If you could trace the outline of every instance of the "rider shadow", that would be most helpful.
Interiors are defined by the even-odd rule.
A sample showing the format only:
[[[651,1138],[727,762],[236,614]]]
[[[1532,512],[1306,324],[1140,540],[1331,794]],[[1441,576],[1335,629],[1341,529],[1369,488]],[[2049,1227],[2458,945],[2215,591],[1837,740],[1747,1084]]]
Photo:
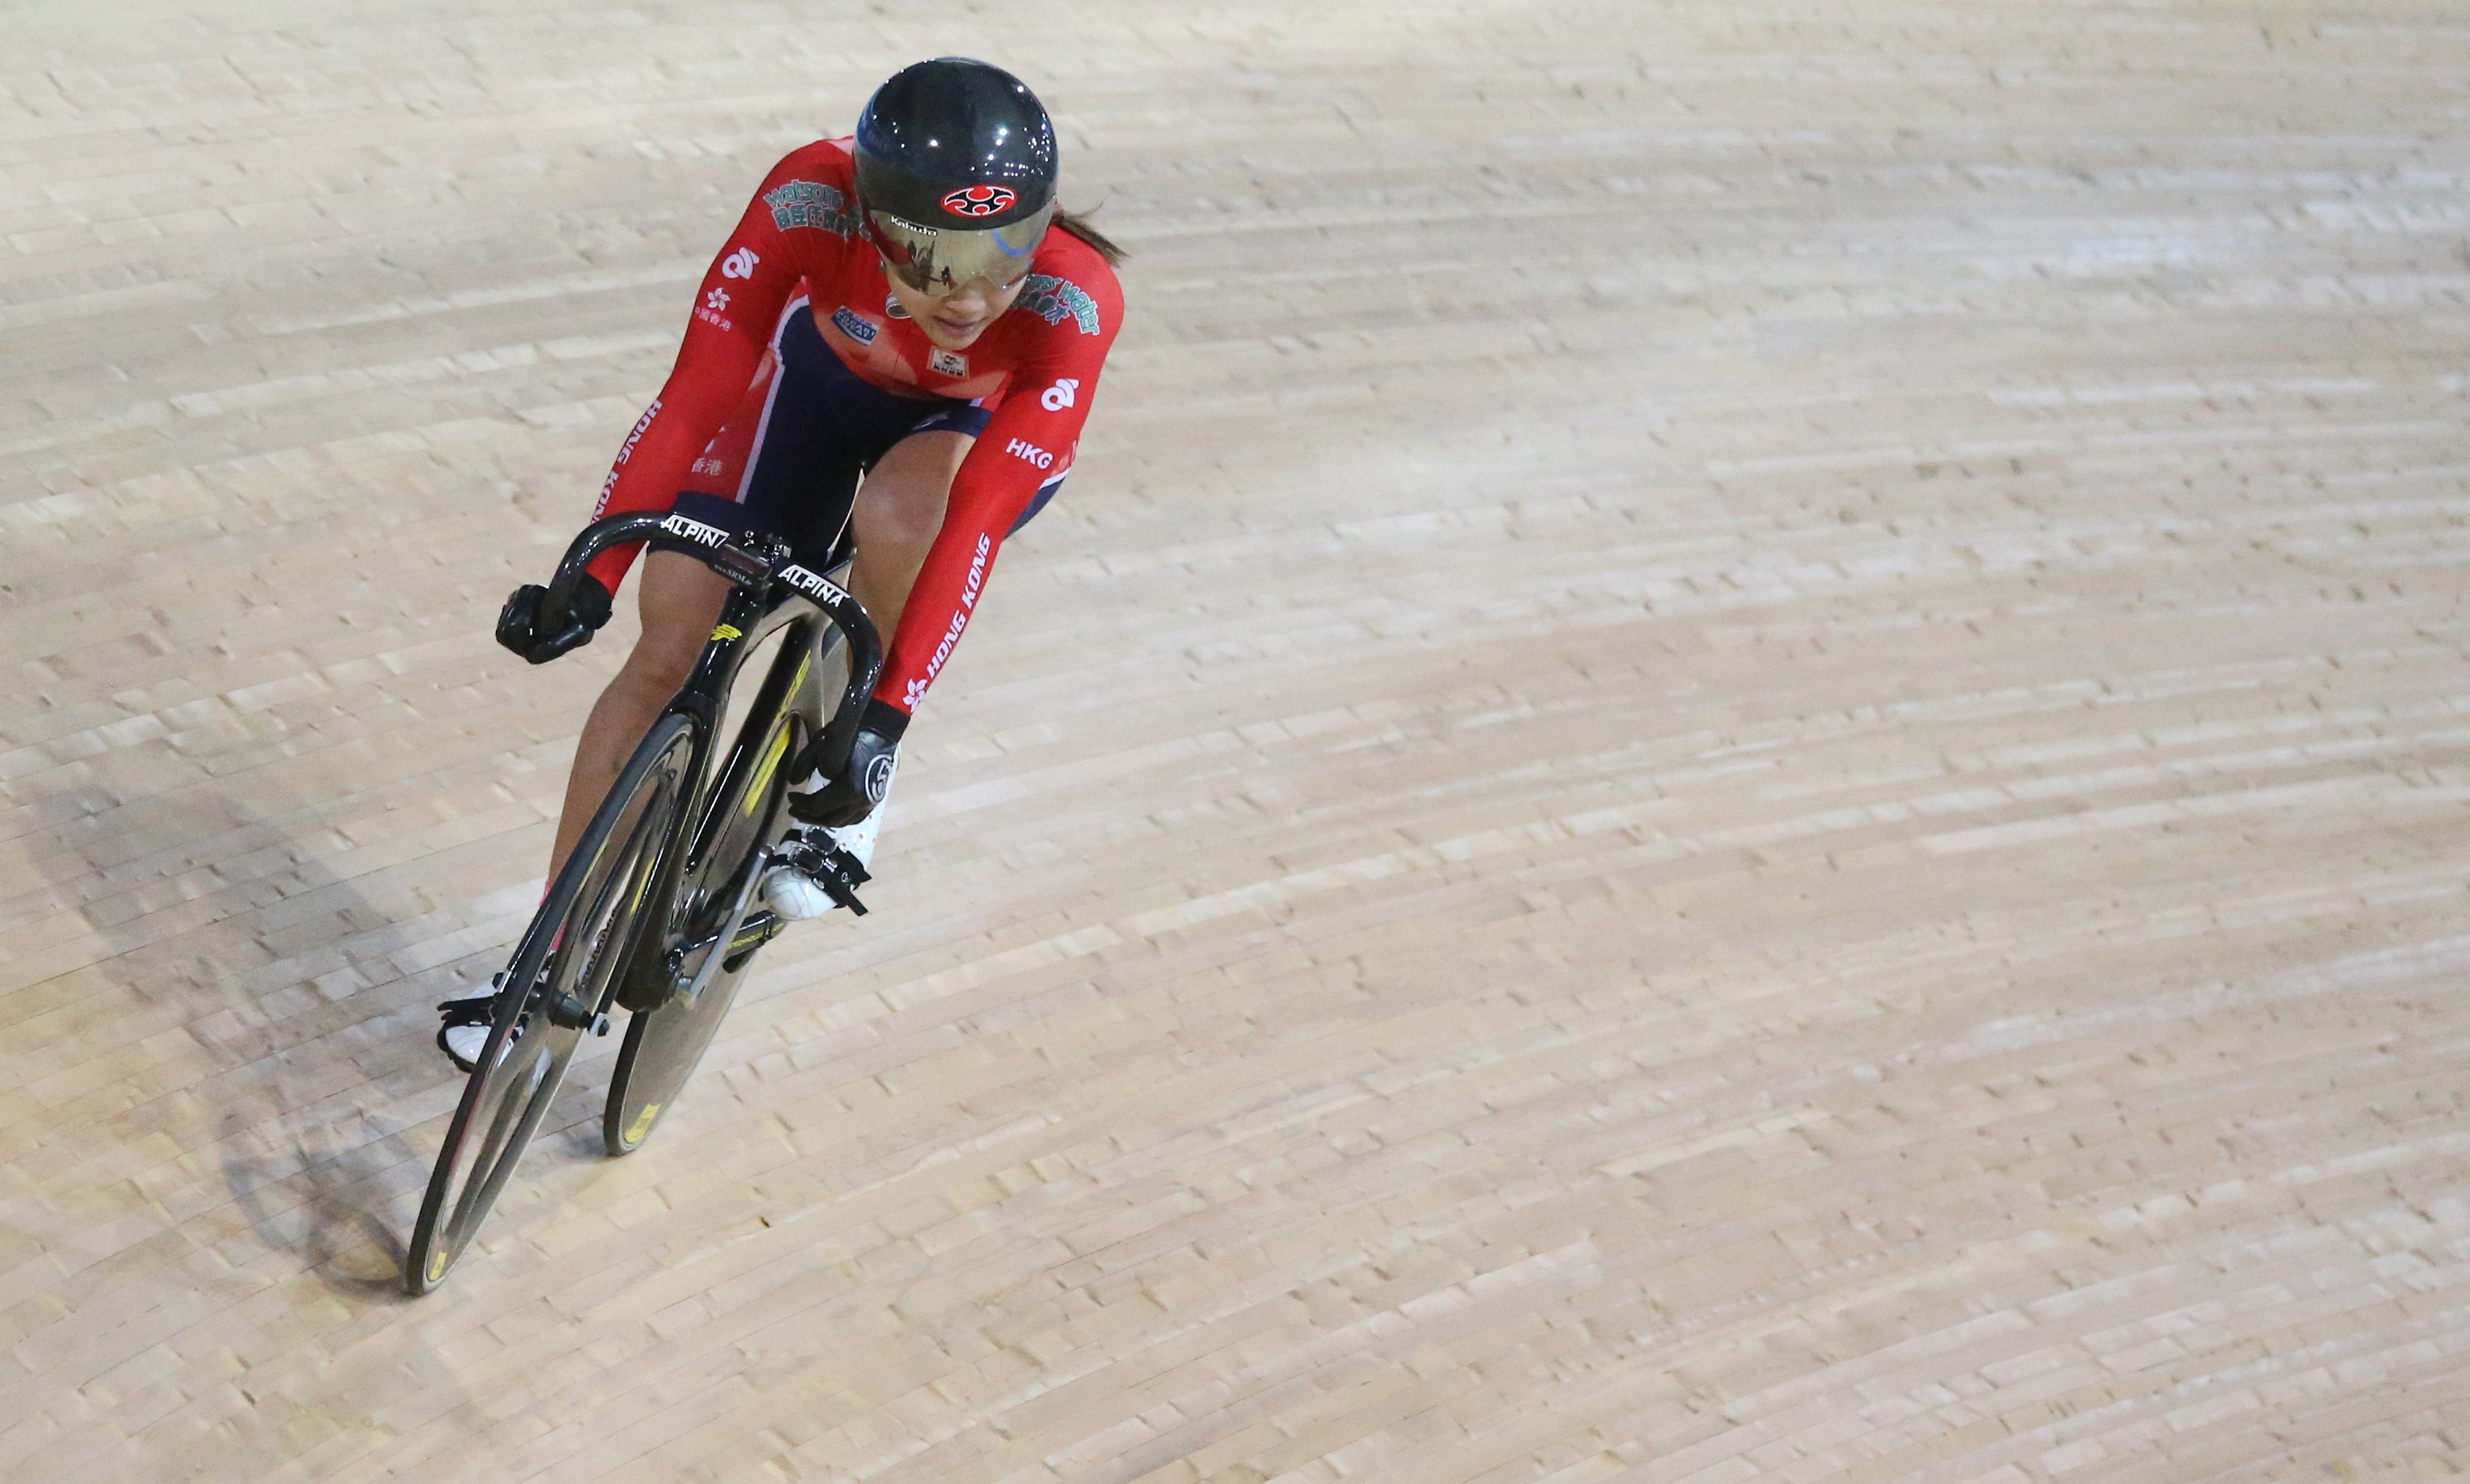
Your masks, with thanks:
[[[147,1194],[164,1208],[190,1213],[180,1223],[192,1240],[248,1266],[247,1247],[286,1256],[338,1295],[398,1298],[403,1241],[388,1211],[407,1207],[427,1173],[427,1156],[404,1132],[452,1108],[461,1081],[429,1044],[430,1008],[442,971],[435,948],[460,946],[460,935],[439,931],[425,939],[421,900],[392,912],[327,865],[318,847],[336,837],[302,839],[210,782],[130,803],[59,828],[35,857],[57,896],[82,916],[109,954],[93,967],[131,1016],[178,1026],[203,1056],[182,1048],[184,1086],[93,1129],[103,1141],[174,1140],[188,1157],[149,1172]],[[97,1024],[115,1012],[106,999],[92,1006]]]
[[[269,1248],[292,1252],[303,1261],[306,1270],[338,1293],[393,1300],[406,1298],[400,1283],[405,1245],[398,1232],[369,1204],[373,1186],[382,1183],[391,1162],[384,1156],[407,1151],[320,1148],[324,1141],[294,1135],[283,1151],[258,1157],[235,1151],[250,1141],[247,1116],[236,1112],[224,1116],[225,1144],[236,1148],[221,1160],[222,1176],[258,1238]]]

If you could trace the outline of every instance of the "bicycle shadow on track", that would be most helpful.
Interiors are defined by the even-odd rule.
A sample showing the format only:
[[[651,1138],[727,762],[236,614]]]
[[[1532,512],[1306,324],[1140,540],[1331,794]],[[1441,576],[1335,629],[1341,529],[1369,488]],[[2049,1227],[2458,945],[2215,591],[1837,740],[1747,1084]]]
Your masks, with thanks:
[[[338,1292],[387,1299],[403,1299],[400,1272],[406,1246],[400,1234],[369,1203],[372,1185],[382,1183],[391,1162],[365,1149],[319,1148],[316,1141],[294,1136],[284,1154],[256,1157],[227,1152],[221,1166],[223,1177],[253,1230],[269,1248],[292,1251],[304,1261],[305,1270]],[[224,1116],[225,1145],[237,1148],[247,1145],[250,1126],[246,1116],[237,1112]]]
[[[371,887],[334,870],[352,846],[326,824],[263,817],[245,800],[211,782],[138,800],[60,827],[30,851],[59,903],[81,916],[102,951],[82,971],[101,990],[78,999],[74,1036],[103,1038],[107,1025],[144,1031],[137,1044],[105,1048],[95,1079],[128,1078],[153,1084],[163,1094],[66,1132],[85,1163],[127,1167],[130,1149],[166,1145],[179,1152],[134,1180],[129,1199],[173,1214],[190,1245],[216,1248],[245,1270],[252,1247],[350,1299],[397,1299],[405,1231],[434,1148],[406,1133],[451,1111],[462,1081],[431,1045],[431,1006],[454,976],[447,957],[488,936],[468,901],[438,907],[415,887]]]

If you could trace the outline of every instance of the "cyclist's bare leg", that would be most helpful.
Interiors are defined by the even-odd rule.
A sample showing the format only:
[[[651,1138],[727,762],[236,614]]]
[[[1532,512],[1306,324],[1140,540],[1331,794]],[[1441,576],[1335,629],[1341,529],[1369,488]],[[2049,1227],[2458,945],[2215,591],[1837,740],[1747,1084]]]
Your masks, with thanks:
[[[729,591],[729,582],[690,556],[656,550],[644,559],[639,589],[641,634],[620,671],[604,689],[589,715],[571,769],[548,870],[553,880],[632,751],[685,681],[707,642]],[[912,435],[887,452],[865,479],[851,509],[859,549],[849,586],[888,639],[944,517],[952,476],[975,441],[970,435],[939,431]],[[467,1069],[487,1036],[489,990],[445,1006],[450,1011],[438,1042]],[[793,916],[812,916],[824,909],[820,900]]]
[[[859,489],[851,513],[858,549],[848,585],[889,641],[924,560],[944,520],[952,477],[975,440],[966,433],[936,431],[911,435],[883,454]],[[781,916],[792,920],[819,916],[832,907],[835,898],[818,874],[823,858],[793,855],[764,879],[764,902]],[[809,844],[828,844],[857,863],[860,880],[872,857],[883,812],[880,807],[858,824],[805,834]]]
[[[553,880],[635,747],[687,676],[707,640],[729,591],[729,582],[695,560],[674,552],[653,552],[644,560],[639,593],[642,634],[618,676],[607,685],[588,717],[570,774],[548,870]],[[494,1010],[491,1004],[503,976],[466,997],[447,1001],[436,1043],[467,1072],[483,1051]]]
[[[588,716],[570,774],[548,870],[553,879],[629,755],[686,679],[708,640],[731,587],[728,580],[692,558],[677,552],[653,551],[644,559],[638,595],[642,634],[618,674],[608,684]]]
[[[645,559],[638,596],[643,633],[618,675],[605,688],[586,722],[571,772],[549,868],[554,876],[636,744],[686,679],[706,643],[729,591],[728,581],[701,563],[680,553],[655,551]],[[887,452],[864,480],[851,511],[859,546],[849,586],[888,639],[944,515],[951,478],[975,439],[954,431],[916,433]]]
[[[860,488],[851,513],[858,545],[849,587],[889,642],[924,559],[943,523],[953,475],[976,440],[971,435],[948,431],[931,431],[910,435],[884,453]]]

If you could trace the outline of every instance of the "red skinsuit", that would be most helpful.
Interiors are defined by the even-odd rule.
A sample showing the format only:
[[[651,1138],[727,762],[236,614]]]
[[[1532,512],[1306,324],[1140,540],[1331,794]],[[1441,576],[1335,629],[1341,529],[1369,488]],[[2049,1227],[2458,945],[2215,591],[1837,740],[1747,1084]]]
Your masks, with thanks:
[[[1068,469],[1123,308],[1116,276],[1094,248],[1064,230],[1050,230],[1033,260],[1031,282],[1013,305],[961,353],[941,352],[911,320],[888,315],[885,266],[856,222],[850,140],[820,141],[791,152],[773,169],[705,276],[679,357],[662,391],[626,439],[604,484],[595,515],[666,510],[689,481],[689,468],[760,375],[784,307],[803,292],[825,340],[855,374],[887,390],[981,402],[993,415],[953,479],[947,509],[891,640],[876,697],[905,712],[912,710],[966,627],[1001,541],[1039,487]],[[614,594],[639,547],[603,553],[591,569]]]

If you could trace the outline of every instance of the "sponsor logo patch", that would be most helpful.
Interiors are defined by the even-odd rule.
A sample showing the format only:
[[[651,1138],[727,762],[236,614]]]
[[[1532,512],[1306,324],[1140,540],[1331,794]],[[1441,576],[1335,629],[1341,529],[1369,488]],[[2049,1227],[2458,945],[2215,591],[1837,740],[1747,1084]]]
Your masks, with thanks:
[[[721,271],[724,277],[741,280],[750,278],[759,262],[759,257],[748,248],[740,247],[722,261]]]
[[[867,796],[872,802],[880,803],[886,795],[897,765],[897,754],[886,753],[877,755],[869,765],[864,781]]]
[[[953,378],[963,378],[968,374],[967,356],[937,348],[930,357],[930,369],[937,374]]]
[[[1082,333],[1094,336],[1102,333],[1100,314],[1095,301],[1082,289],[1066,280],[1050,275],[1029,274],[1022,297],[1016,302],[1052,325],[1060,325],[1067,319],[1074,321]]]
[[[940,199],[944,210],[955,216],[973,219],[990,217],[1011,209],[1018,199],[1016,194],[1008,188],[992,185],[975,185],[951,192]]]
[[[764,195],[762,198],[771,211],[776,226],[781,229],[808,228],[827,231],[844,238],[852,238],[860,228],[859,219],[840,190],[828,184],[795,179]]]
[[[834,310],[830,317],[832,324],[846,336],[863,345],[872,345],[878,336],[880,327],[859,315],[846,305]]]
[[[1018,438],[1014,438],[1008,444],[1006,452],[1041,470],[1049,469],[1054,462],[1054,456],[1051,452]]]
[[[1074,406],[1080,382],[1076,379],[1061,379],[1040,395],[1040,404],[1048,412],[1061,411]]]

